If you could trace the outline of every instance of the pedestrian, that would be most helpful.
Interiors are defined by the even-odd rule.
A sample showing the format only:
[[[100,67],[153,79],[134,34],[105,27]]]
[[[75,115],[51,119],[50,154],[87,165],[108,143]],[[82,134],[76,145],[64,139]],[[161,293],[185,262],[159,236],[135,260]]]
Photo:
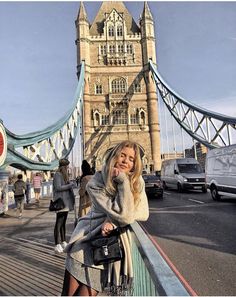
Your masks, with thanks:
[[[18,218],[22,219],[22,215],[24,207],[24,196],[26,188],[26,185],[22,178],[23,178],[22,174],[18,174],[17,179],[13,186],[14,197],[17,211]]]
[[[63,209],[56,212],[56,221],[54,229],[55,253],[62,253],[65,248],[67,244],[66,239],[66,222],[69,211],[74,210],[75,199],[73,191],[73,183],[69,182],[68,166],[70,162],[66,159],[59,159],[59,167],[54,176],[53,181],[53,199],[54,201],[60,198],[63,200],[65,206]]]
[[[79,196],[80,197],[79,202],[79,206],[78,217],[81,217],[89,212],[91,205],[91,200],[86,190],[86,186],[88,182],[91,178],[93,174],[89,163],[85,160],[82,161],[82,165],[81,167],[82,173],[80,181]]]
[[[80,178],[78,175],[76,178],[76,186],[78,187],[79,186]]]
[[[27,178],[26,183],[26,188],[25,193],[26,199],[26,203],[29,204],[30,200],[30,182],[29,178]]]
[[[37,172],[35,176],[33,178],[33,184],[35,196],[35,202],[38,203],[39,203],[40,198],[40,194],[42,183],[42,178],[38,172]]]
[[[97,171],[88,183],[87,188],[88,193],[92,200],[92,204],[90,212],[86,215],[80,218],[66,249],[67,253],[63,289],[62,296],[95,296],[105,288],[114,295],[123,294],[126,287],[126,293],[131,292],[133,275],[131,252],[131,234],[128,226],[135,221],[147,221],[149,214],[148,203],[146,194],[144,181],[141,175],[142,171],[142,165],[139,146],[135,143],[130,141],[124,141],[117,145],[107,153],[104,164],[101,171]],[[93,261],[90,243],[91,239],[100,233],[104,236],[109,235],[112,230],[118,227],[122,227],[122,232],[120,236],[124,249],[124,254],[122,260],[106,265],[94,266]]]

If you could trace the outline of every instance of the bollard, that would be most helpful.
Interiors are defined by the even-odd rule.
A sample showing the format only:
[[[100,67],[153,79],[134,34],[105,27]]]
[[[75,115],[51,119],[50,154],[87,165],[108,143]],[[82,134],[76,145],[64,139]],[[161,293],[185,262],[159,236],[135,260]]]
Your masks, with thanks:
[[[2,169],[1,171],[0,169],[0,214],[3,215],[8,209],[8,182],[9,172],[5,171],[7,170]]]

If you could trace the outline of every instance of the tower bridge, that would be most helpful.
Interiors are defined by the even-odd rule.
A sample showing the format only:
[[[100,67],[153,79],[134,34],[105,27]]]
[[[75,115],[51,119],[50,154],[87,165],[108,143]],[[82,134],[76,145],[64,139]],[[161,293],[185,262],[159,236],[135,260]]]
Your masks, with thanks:
[[[156,60],[154,22],[148,5],[145,1],[139,25],[136,24],[122,2],[103,2],[93,23],[89,23],[84,4],[81,3],[76,24],[77,36],[76,40],[78,84],[70,111],[55,123],[45,129],[22,135],[17,135],[10,131],[0,121],[0,193],[6,192],[8,176],[6,171],[7,165],[23,170],[51,171],[57,167],[60,158],[65,158],[69,156],[75,143],[76,138],[79,138],[81,158],[85,158],[97,168],[102,164],[101,155],[112,146],[121,140],[128,139],[139,142],[144,152],[143,163],[153,170],[159,170],[161,165],[161,126],[158,116],[160,112],[158,108],[158,101],[162,100],[174,120],[181,130],[200,143],[211,149],[218,146],[225,146],[236,143],[236,118],[230,117],[207,110],[183,98],[169,86],[159,73]],[[158,253],[153,251],[146,236],[137,224],[133,228],[134,239],[136,274],[143,274],[146,282],[148,277],[152,291],[145,295],[177,295],[189,295],[164,262]],[[140,249],[148,245],[149,253],[140,255]],[[153,258],[159,261],[153,266]],[[149,271],[148,273],[146,267],[149,261]],[[145,263],[141,261],[145,254]],[[143,267],[137,266],[142,262]],[[157,272],[157,267],[162,267]]]
[[[105,151],[122,139],[130,139],[139,142],[145,153],[143,159],[144,165],[153,170],[159,170],[161,165],[161,140],[160,133],[161,129],[158,116],[158,100],[162,100],[173,118],[182,130],[186,132],[192,138],[210,148],[229,145],[235,143],[235,118],[213,112],[200,107],[183,98],[170,88],[158,71],[156,60],[154,23],[152,14],[146,1],[138,26],[122,2],[105,2],[101,6],[93,22],[89,23],[85,7],[82,1],[76,22],[77,71],[78,77],[78,84],[70,111],[61,119],[46,129],[22,135],[17,135],[7,129],[4,124],[0,124],[0,168],[4,170],[8,165],[24,170],[37,170],[48,171],[57,168],[59,158],[68,157],[78,136],[82,155],[98,169],[101,165],[102,161],[101,157]]]

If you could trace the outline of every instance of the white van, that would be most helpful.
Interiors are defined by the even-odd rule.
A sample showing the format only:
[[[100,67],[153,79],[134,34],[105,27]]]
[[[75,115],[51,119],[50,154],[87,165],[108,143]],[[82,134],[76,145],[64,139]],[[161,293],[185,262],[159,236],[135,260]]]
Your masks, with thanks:
[[[223,147],[210,150],[207,154],[205,167],[206,173],[206,177],[207,187],[210,189],[213,200],[220,200],[221,196],[224,195],[236,197],[235,195],[236,193],[236,145],[230,145],[232,146]]]
[[[180,193],[185,189],[201,189],[204,194],[207,190],[205,180],[205,175],[198,161],[193,158],[183,158],[181,159],[174,159],[166,160],[162,162],[161,173],[161,177],[163,184],[164,188],[176,188]]]

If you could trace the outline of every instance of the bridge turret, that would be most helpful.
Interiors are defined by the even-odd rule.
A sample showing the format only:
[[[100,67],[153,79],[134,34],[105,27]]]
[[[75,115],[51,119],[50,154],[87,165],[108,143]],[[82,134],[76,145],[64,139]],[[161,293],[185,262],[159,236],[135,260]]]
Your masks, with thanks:
[[[141,41],[143,58],[143,62],[144,66],[148,63],[150,59],[155,63],[156,63],[156,59],[155,40],[154,21],[149,7],[147,3],[145,1],[143,10],[140,21],[141,35]]]
[[[89,31],[89,27],[90,25],[88,20],[87,15],[83,2],[81,0],[80,8],[78,14],[77,20],[75,21],[77,36],[76,42],[77,50],[77,65],[80,65],[83,59],[85,61],[85,65],[90,65],[90,54]]]
[[[147,92],[148,122],[149,120],[150,134],[152,153],[152,158],[154,166],[154,170],[156,171],[160,170],[161,166],[161,160],[160,151],[161,153],[160,144],[160,132],[158,112],[157,99],[156,87],[151,77],[148,64],[150,59],[156,64],[155,36],[154,27],[154,23],[152,15],[149,6],[145,1],[143,10],[140,21],[141,35],[141,42],[143,62],[144,75],[146,84]]]

